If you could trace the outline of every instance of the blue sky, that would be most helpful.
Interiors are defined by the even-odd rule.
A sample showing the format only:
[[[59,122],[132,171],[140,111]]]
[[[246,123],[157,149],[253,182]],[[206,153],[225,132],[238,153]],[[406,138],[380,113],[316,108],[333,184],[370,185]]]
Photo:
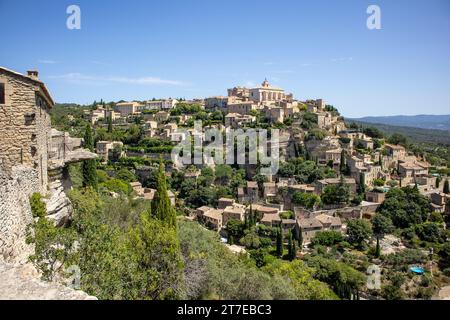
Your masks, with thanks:
[[[147,99],[155,97],[180,97],[191,98],[226,94],[226,89],[236,85],[250,86],[261,83],[266,76],[273,85],[282,87],[299,99],[322,98],[334,105],[346,116],[409,114],[448,114],[450,109],[450,0],[335,1],[233,0],[88,1],[42,0],[38,1],[0,0],[0,27],[2,38],[0,53],[0,65],[22,72],[36,67],[57,102],[89,103],[94,100]],[[66,9],[71,3],[81,7],[81,30],[66,29]],[[366,28],[367,8],[371,3],[381,7],[381,30],[370,30]]]

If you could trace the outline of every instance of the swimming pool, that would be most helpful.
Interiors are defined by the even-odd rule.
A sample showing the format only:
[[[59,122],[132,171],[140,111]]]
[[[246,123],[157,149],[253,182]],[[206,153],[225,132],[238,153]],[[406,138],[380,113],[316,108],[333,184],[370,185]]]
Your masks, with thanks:
[[[411,271],[416,274],[420,274],[418,275],[424,274],[425,270],[423,268],[415,266],[411,267],[410,266],[410,271]]]

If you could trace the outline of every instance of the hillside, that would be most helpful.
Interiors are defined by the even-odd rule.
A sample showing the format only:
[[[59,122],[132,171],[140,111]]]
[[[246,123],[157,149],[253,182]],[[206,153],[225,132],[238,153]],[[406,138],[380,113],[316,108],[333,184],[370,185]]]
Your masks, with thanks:
[[[450,130],[450,115],[416,115],[412,116],[400,115],[394,116],[371,116],[359,118],[347,119],[350,120],[361,121],[363,122],[389,125],[407,127],[412,127],[426,129]]]
[[[354,122],[360,125],[367,126],[375,127],[387,135],[391,135],[396,132],[405,136],[410,140],[416,143],[428,143],[435,144],[450,145],[450,130],[442,130],[432,129],[416,128],[408,126],[397,126],[379,123],[373,123],[365,121],[354,119],[346,119],[346,123],[350,123]]]

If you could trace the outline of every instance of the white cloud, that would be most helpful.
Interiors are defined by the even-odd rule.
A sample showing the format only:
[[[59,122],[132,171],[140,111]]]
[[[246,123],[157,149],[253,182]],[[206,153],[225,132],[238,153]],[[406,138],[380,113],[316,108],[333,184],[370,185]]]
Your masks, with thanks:
[[[44,64],[54,64],[58,63],[57,61],[46,59],[42,59],[38,60],[39,63]]]
[[[285,70],[279,70],[273,71],[273,73],[282,74],[291,74],[295,72],[292,70],[287,69]]]
[[[332,62],[349,62],[353,60],[353,57],[341,57],[339,58],[333,58],[329,60]]]
[[[172,85],[177,86],[186,85],[182,82],[177,80],[169,80],[163,79],[156,77],[136,77],[136,78],[117,76],[100,76],[86,75],[79,73],[70,73],[62,75],[54,76],[49,76],[50,79],[59,79],[73,83],[80,84],[92,84],[103,85],[113,83],[131,84],[142,85]]]
[[[111,64],[102,62],[102,61],[101,61],[94,60],[90,61],[90,63],[102,66],[112,66]]]

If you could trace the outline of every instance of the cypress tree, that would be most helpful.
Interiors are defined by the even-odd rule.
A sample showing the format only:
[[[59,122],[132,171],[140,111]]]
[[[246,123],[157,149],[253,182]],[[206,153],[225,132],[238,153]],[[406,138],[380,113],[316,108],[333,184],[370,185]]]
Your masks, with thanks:
[[[440,185],[441,178],[439,177],[437,177],[436,180],[435,184],[435,188],[437,188],[438,189]]]
[[[111,133],[113,132],[112,117],[111,115],[109,118],[108,116],[108,132]]]
[[[248,227],[249,228],[255,224],[254,221],[253,213],[252,204],[250,204],[249,212]]]
[[[378,259],[380,257],[381,253],[380,245],[379,240],[379,236],[377,236],[376,239],[377,240],[376,245],[375,255]]]
[[[94,151],[94,146],[92,130],[91,126],[88,124],[86,127],[86,128],[84,136],[84,147],[92,152]]]
[[[152,202],[152,215],[156,218],[166,223],[172,227],[176,227],[176,214],[174,209],[171,204],[170,199],[167,192],[167,184],[164,170],[164,166],[161,160],[159,167],[159,170],[157,176],[157,189],[154,198]]]
[[[301,229],[299,232],[298,239],[298,245],[300,249],[301,251],[302,249],[303,241],[303,237]]]
[[[289,232],[288,239],[288,259],[292,261],[294,257],[294,248],[293,243],[292,234],[293,233]]]
[[[449,194],[450,193],[449,186],[449,182],[447,178],[444,183],[443,190],[443,191],[445,194]]]
[[[83,185],[85,187],[91,187],[97,191],[98,185],[98,181],[96,167],[96,162],[95,158],[90,160],[85,160],[82,165]],[[87,125],[84,137],[84,144],[85,148],[90,150],[92,152],[94,148],[93,138],[91,126]]]
[[[360,173],[360,181],[358,191],[359,194],[361,195],[365,193],[365,177],[363,173]]]
[[[340,161],[340,170],[341,174],[345,173],[346,169],[345,156],[345,151],[344,148],[341,152]]]
[[[276,240],[276,253],[278,257],[281,257],[283,253],[283,239],[281,229],[281,227],[279,227],[277,231]]]
[[[250,224],[249,221],[249,213],[246,213],[244,217],[244,221],[245,229],[249,229]]]

